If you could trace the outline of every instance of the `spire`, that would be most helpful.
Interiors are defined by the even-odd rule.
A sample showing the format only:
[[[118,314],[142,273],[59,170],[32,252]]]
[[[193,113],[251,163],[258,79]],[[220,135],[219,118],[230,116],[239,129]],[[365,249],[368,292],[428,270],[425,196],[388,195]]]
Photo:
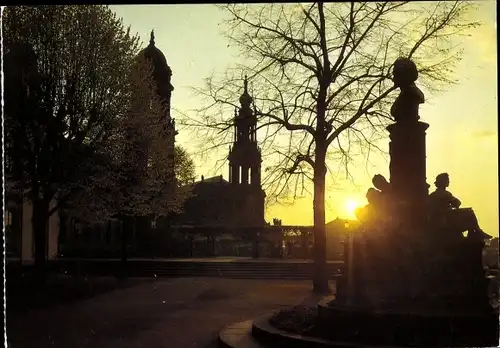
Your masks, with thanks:
[[[154,46],[155,44],[155,42],[154,29],[151,31],[150,40],[150,45]]]
[[[248,94],[248,80],[247,75],[245,75],[244,80],[244,94]]]
[[[244,89],[243,93],[240,97],[240,102],[242,106],[242,107],[246,107],[249,108],[253,100],[253,98],[249,95],[248,90],[248,79],[246,75],[245,74],[244,81]]]

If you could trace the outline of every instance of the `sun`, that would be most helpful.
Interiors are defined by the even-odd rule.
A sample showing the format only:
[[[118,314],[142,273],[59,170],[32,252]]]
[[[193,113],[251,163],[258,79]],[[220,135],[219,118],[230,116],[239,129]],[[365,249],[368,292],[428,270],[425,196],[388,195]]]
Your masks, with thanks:
[[[361,203],[354,199],[350,198],[346,200],[345,205],[345,210],[349,217],[350,218],[355,218],[355,210],[362,205]]]

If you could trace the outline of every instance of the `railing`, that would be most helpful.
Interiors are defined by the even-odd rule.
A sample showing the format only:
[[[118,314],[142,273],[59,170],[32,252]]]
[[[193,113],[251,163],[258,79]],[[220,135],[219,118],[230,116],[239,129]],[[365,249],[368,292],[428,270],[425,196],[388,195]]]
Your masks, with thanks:
[[[129,247],[129,257],[199,257],[232,256],[309,259],[312,255],[313,239],[313,227],[289,225],[285,226],[268,225],[262,226],[230,226],[208,225],[203,226],[185,225],[136,231],[134,240],[130,240]],[[120,252],[120,234],[107,240],[99,236],[104,232],[96,230],[92,232],[95,236],[87,236],[87,242],[82,240],[66,240],[64,244],[60,245],[60,250],[63,256],[74,257],[118,257]],[[331,240],[327,239],[329,254],[328,259],[332,261],[343,260],[343,247],[337,239]]]

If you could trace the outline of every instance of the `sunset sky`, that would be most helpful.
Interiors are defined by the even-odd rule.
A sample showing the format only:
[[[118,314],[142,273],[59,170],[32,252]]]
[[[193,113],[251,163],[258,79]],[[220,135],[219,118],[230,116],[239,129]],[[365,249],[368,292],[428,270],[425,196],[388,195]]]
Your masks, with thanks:
[[[436,175],[442,172],[449,172],[451,180],[450,191],[460,198],[464,207],[473,207],[483,229],[489,234],[498,236],[498,212],[497,95],[496,8],[494,0],[477,2],[479,10],[471,15],[471,19],[481,21],[483,25],[471,32],[471,36],[464,39],[464,56],[456,72],[461,82],[445,92],[434,96],[426,95],[426,102],[421,108],[420,113],[422,120],[430,124],[427,134],[427,181],[432,187]],[[199,5],[124,5],[111,7],[133,31],[139,33],[144,45],[148,45],[150,32],[154,28],[156,45],[164,53],[173,72],[172,82],[175,87],[172,98],[172,106],[178,110],[187,110],[199,107],[201,102],[191,91],[189,87],[202,87],[203,79],[215,72],[222,72],[238,60],[238,52],[235,47],[230,47],[221,32],[221,23],[226,15],[214,5]],[[373,165],[353,173],[355,182],[336,177],[329,177],[327,192],[327,222],[337,217],[346,218],[352,217],[348,210],[356,203],[365,204],[364,194],[371,183],[371,177],[378,172],[388,177],[388,161],[381,156],[371,158]],[[282,218],[284,224],[312,224],[312,198],[299,199],[293,206],[271,206],[266,213],[268,222],[274,217]],[[222,174],[227,178],[227,165],[218,173],[211,171],[213,162],[197,162],[197,174],[208,176]],[[176,141],[188,150],[194,152],[188,135],[180,130]]]

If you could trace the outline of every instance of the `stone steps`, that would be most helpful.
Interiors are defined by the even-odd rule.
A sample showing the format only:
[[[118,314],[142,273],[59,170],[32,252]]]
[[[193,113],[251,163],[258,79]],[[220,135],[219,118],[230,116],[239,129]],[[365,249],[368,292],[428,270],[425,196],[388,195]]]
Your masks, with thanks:
[[[255,261],[251,262],[183,261],[153,261],[129,261],[127,265],[128,274],[132,276],[180,277],[218,277],[244,279],[276,279],[299,280],[308,280],[312,279],[314,265],[309,262],[283,262],[275,261],[263,262]],[[64,260],[59,260],[52,264],[52,268],[57,271],[70,274],[79,273],[102,275],[112,275],[121,271],[121,261],[98,261],[86,260],[82,261]],[[342,263],[329,263],[327,266],[332,279],[342,271]]]

